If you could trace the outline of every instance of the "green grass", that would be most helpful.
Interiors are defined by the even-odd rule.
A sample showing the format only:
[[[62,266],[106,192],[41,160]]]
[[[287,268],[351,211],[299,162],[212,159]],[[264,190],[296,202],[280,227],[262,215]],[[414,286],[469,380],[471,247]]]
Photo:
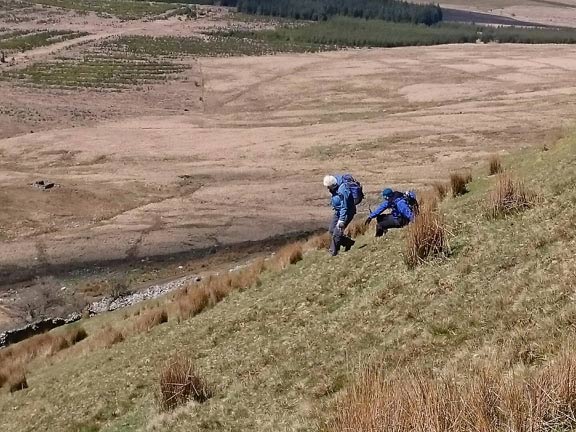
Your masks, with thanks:
[[[430,26],[384,22],[379,20],[365,20],[346,18],[334,18],[329,21],[299,26],[287,26],[276,29],[256,32],[246,31],[233,31],[226,33],[231,36],[249,38],[260,40],[282,42],[288,42],[296,44],[305,43],[344,47],[387,47],[429,45],[434,45],[452,43],[464,43],[475,42],[478,37],[476,26],[456,25],[448,25]]]
[[[538,44],[556,43],[563,44],[572,44],[576,43],[576,30],[564,28],[560,29],[534,29],[506,27],[486,27],[482,29],[481,41],[488,42],[497,41],[501,43],[515,43]]]
[[[264,55],[279,52],[311,52],[323,49],[319,44],[296,43],[280,40],[267,40],[249,37],[245,38],[231,35],[223,35],[215,34],[209,35],[207,39],[176,37],[164,37],[130,36],[116,38],[104,43],[103,48],[118,52],[123,52],[140,55],[171,57],[177,57],[187,55],[201,56],[205,57],[214,56]]]
[[[106,14],[118,17],[118,18],[130,20],[159,15],[169,11],[180,7],[180,5],[173,3],[161,3],[142,1],[118,0],[34,0],[34,3],[78,11],[85,12],[95,12],[99,14]]]
[[[391,47],[435,45],[457,43],[473,43],[479,40],[486,42],[494,41],[516,43],[576,43],[576,30],[568,29],[522,29],[481,27],[473,25],[457,24],[440,24],[432,26],[385,22],[378,20],[366,20],[338,17],[327,21],[305,25],[287,25],[274,30],[256,31],[234,30],[220,33],[225,36],[263,41],[270,43],[308,44],[321,46],[354,47]]]
[[[122,89],[130,86],[150,84],[163,81],[185,70],[185,66],[165,61],[152,61],[135,58],[125,58],[121,59],[109,57],[87,56],[80,60],[68,59],[52,62],[36,63],[20,70],[4,73],[0,78],[16,80],[23,84],[36,86],[66,88],[73,89],[77,88],[112,89]]]
[[[209,36],[206,40],[198,38],[171,37],[128,36],[115,38],[105,41],[81,59],[61,57],[54,61],[35,63],[21,70],[9,71],[0,74],[0,79],[13,80],[21,84],[42,87],[110,89],[123,89],[133,86],[149,84],[175,78],[190,66],[178,61],[183,57],[192,56],[228,56],[273,54],[277,52],[304,52],[322,50],[322,46],[305,44],[293,44],[285,42],[269,42],[231,37]]]
[[[28,30],[12,30],[9,28],[0,28],[0,38],[3,38],[1,39],[17,36],[26,34],[31,32]]]
[[[0,394],[0,428],[4,431],[82,430],[127,431],[135,430],[206,431],[313,431],[329,417],[336,395],[353,380],[358,366],[377,359],[389,370],[417,367],[467,374],[470,363],[497,353],[507,367],[531,367],[552,358],[572,337],[576,318],[576,305],[573,301],[576,261],[576,139],[573,135],[547,150],[531,149],[503,161],[515,176],[526,178],[527,186],[541,195],[543,202],[531,210],[493,222],[484,217],[485,199],[495,179],[477,173],[469,194],[444,201],[443,208],[451,235],[452,256],[408,270],[403,259],[404,231],[392,232],[385,239],[359,238],[355,249],[334,259],[323,252],[313,252],[281,274],[264,274],[262,283],[242,292],[233,293],[217,306],[181,323],[171,321],[107,349],[82,356],[63,353],[49,363],[33,363],[28,376],[29,389],[12,395]],[[214,390],[215,396],[203,405],[190,404],[168,416],[159,414],[152,395],[162,363],[175,352],[191,355],[200,374]],[[108,322],[119,326],[123,311],[82,322],[89,334]]]
[[[27,8],[31,6],[32,6],[32,2],[17,0],[0,0],[0,10],[5,11],[12,11]]]
[[[40,47],[49,45],[67,40],[76,38],[87,35],[87,32],[78,32],[62,30],[25,31],[19,30],[14,31],[9,31],[0,34],[0,50],[4,50],[8,52],[13,51],[25,51]]]
[[[136,85],[142,85],[177,77],[179,73],[190,67],[178,61],[183,57],[192,56],[228,56],[273,54],[277,52],[303,52],[321,50],[322,46],[305,44],[294,44],[281,41],[272,42],[213,35],[204,40],[199,38],[133,36],[119,37],[104,41],[81,59],[62,57],[55,61],[36,63],[20,70],[7,71],[0,75],[0,79],[11,80],[27,85],[66,88],[121,89]]]
[[[277,17],[262,15],[258,15],[246,14],[241,12],[237,12],[231,11],[228,16],[232,22],[237,23],[261,24],[270,25],[290,24],[294,25],[298,22],[289,18]]]

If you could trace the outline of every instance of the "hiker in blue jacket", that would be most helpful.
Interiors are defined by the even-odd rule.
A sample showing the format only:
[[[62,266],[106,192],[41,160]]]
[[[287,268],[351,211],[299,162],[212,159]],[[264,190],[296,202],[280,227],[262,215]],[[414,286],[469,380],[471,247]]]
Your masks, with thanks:
[[[332,197],[331,204],[334,210],[334,213],[329,227],[329,231],[332,237],[329,251],[333,257],[337,255],[341,246],[347,251],[352,247],[355,242],[349,237],[344,234],[345,228],[349,225],[356,213],[356,206],[353,195],[347,182],[343,176],[334,176],[328,175],[324,177],[323,185],[330,191]]]
[[[414,212],[409,204],[407,196],[401,192],[396,192],[389,188],[385,188],[382,193],[384,200],[368,217],[365,222],[366,224],[370,223],[372,219],[376,218],[377,222],[376,232],[375,236],[380,237],[384,234],[391,228],[402,228],[414,220]],[[388,209],[392,210],[390,214],[381,214]]]

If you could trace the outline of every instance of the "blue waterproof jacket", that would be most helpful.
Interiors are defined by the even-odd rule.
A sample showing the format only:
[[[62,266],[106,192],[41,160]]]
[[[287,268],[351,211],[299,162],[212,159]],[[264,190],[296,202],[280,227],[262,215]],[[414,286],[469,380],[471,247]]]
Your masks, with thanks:
[[[332,196],[331,201],[332,209],[333,207],[334,211],[339,213],[341,206],[341,200],[339,196],[339,195],[336,194]]]
[[[356,213],[356,206],[354,202],[354,198],[347,184],[343,179],[343,175],[336,175],[335,177],[338,183],[338,187],[334,195],[339,195],[341,202],[340,209],[338,210],[339,214],[339,221],[346,221],[351,219]]]
[[[398,198],[386,199],[370,214],[370,218],[375,218],[379,215],[384,211],[388,209],[392,209],[392,216],[396,219],[400,221],[403,219],[410,221],[410,222],[414,220],[414,215],[405,198],[399,197]]]

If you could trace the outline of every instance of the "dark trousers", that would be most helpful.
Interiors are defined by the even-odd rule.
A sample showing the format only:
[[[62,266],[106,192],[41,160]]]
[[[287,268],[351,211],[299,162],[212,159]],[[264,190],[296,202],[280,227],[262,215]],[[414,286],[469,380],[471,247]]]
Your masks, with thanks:
[[[395,228],[401,228],[408,224],[406,222],[395,217],[390,214],[382,215],[377,216],[376,237],[380,237],[387,232],[388,229]]]
[[[335,213],[332,219],[329,227],[329,231],[331,235],[331,243],[329,251],[333,256],[337,255],[341,246],[348,250],[354,243],[352,239],[344,234],[345,229],[349,225],[352,220],[354,216],[349,217],[345,222],[345,226],[341,229],[336,226],[339,220],[339,216],[338,213]]]

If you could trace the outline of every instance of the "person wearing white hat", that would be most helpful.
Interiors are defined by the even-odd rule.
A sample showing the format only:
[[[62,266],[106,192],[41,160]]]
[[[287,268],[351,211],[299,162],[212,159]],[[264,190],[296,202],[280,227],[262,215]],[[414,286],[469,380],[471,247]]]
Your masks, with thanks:
[[[335,211],[329,227],[329,231],[331,235],[331,243],[329,251],[332,256],[336,256],[341,246],[347,251],[355,244],[354,240],[344,234],[345,229],[349,225],[356,213],[356,207],[353,196],[347,182],[343,176],[339,176],[325,175],[323,182],[324,186],[327,188],[333,197],[338,197],[337,201],[332,198],[331,203]],[[338,203],[337,207],[334,203]]]

